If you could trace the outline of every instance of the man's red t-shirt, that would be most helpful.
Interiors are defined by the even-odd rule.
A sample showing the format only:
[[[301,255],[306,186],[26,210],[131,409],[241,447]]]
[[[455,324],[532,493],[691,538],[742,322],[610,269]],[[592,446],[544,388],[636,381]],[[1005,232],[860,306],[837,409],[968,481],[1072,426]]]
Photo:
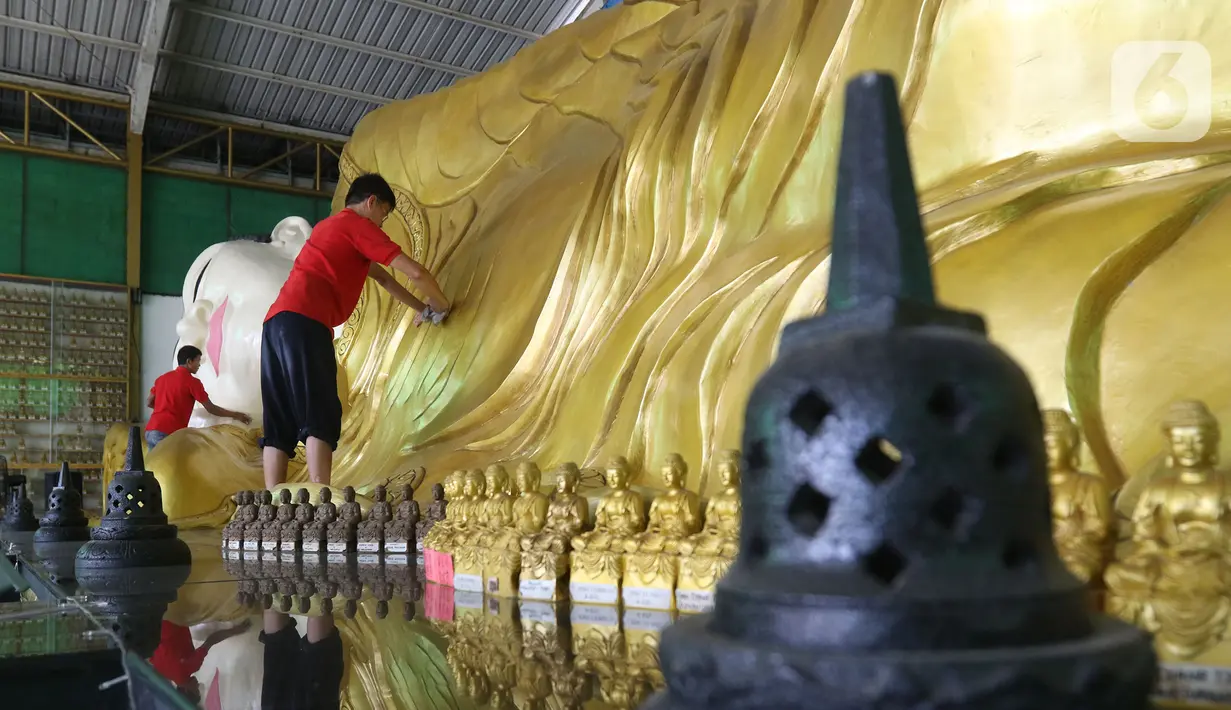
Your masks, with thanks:
[[[151,390],[154,400],[154,410],[146,427],[146,431],[158,431],[168,435],[188,426],[194,404],[207,402],[208,397],[203,384],[186,368],[181,366],[157,378]]]
[[[402,251],[377,225],[348,208],[317,224],[295,261],[287,280],[266,316],[266,321],[283,312],[295,312],[334,328],[344,323],[354,311],[373,261],[387,267]]]
[[[189,628],[162,620],[161,641],[150,660],[151,665],[166,679],[172,682],[178,687],[184,687],[190,679],[201,667],[209,649],[202,647],[198,648],[194,645]]]

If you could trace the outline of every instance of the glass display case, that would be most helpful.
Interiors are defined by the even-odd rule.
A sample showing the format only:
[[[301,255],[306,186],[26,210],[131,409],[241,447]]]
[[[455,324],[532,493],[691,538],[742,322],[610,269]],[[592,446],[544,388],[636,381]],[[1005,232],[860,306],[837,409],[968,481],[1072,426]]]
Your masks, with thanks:
[[[105,433],[112,424],[127,421],[131,330],[128,288],[0,275],[0,453],[6,457],[10,468],[26,473],[33,489],[31,497],[39,509],[44,497],[44,476],[30,474],[56,471],[62,461],[83,474],[87,510],[96,511],[101,508],[101,465]]]

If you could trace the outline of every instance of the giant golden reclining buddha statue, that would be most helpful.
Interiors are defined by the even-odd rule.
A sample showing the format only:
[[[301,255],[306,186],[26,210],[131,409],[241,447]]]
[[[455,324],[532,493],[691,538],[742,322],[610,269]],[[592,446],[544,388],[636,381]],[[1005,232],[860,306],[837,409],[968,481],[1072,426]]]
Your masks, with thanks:
[[[1231,20],[1231,4],[1209,0],[1176,10],[1154,0],[712,0],[682,3],[645,0],[603,11],[543,38],[507,62],[447,89],[375,110],[361,121],[344,152],[335,209],[354,175],[377,170],[396,187],[400,205],[385,230],[437,274],[457,308],[444,328],[413,328],[411,314],[372,285],[336,340],[346,414],[333,483],[364,489],[426,465],[429,486],[449,472],[517,458],[535,460],[545,471],[565,460],[593,464],[626,455],[636,470],[678,451],[691,465],[686,487],[706,497],[722,487],[713,471],[720,451],[738,445],[746,395],[773,357],[782,325],[823,309],[842,86],[855,72],[881,68],[898,76],[941,299],[986,314],[993,338],[1025,365],[1044,407],[1071,410],[1080,426],[1088,463],[1117,488],[1124,476],[1156,465],[1156,426],[1172,399],[1199,395],[1219,419],[1231,416],[1230,329],[1219,326],[1231,289],[1225,274],[1231,206],[1224,198],[1231,160],[1225,136],[1231,124],[1231,55],[1215,53],[1213,128],[1190,143],[1126,143],[1115,131],[1141,122],[1164,127],[1177,116],[1146,80],[1133,101],[1111,104],[1113,74],[1113,56],[1121,42],[1149,38],[1205,41],[1215,50]],[[262,486],[254,432],[222,426],[177,432],[150,456],[172,518],[222,525],[231,492]],[[231,300],[216,329],[215,372],[256,346],[255,318],[229,325],[239,312],[265,309],[233,269],[190,274],[191,302]],[[252,380],[243,393],[213,393],[224,407],[256,391]]]

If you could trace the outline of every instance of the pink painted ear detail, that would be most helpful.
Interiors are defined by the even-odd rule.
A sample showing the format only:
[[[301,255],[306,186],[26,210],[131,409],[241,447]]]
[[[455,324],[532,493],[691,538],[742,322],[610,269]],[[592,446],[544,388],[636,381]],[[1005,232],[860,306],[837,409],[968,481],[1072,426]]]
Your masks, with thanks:
[[[223,327],[223,320],[229,301],[228,296],[211,316],[209,324],[209,333],[207,343],[207,353],[216,375],[218,375],[224,334]]]

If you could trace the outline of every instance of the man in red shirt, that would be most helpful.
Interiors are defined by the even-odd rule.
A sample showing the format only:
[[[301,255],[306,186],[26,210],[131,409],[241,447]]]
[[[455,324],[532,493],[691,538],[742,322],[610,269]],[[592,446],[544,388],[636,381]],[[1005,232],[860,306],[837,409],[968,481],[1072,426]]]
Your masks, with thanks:
[[[377,174],[357,176],[347,194],[344,210],[318,223],[294,263],[287,280],[267,314],[262,333],[261,378],[264,435],[262,439],[265,486],[270,489],[285,481],[288,462],[300,440],[305,442],[310,481],[329,485],[333,453],[341,434],[342,409],[337,390],[337,366],[333,346],[333,329],[343,324],[353,313],[367,278],[371,277],[396,299],[417,312],[415,323],[443,321],[451,307],[432,274],[405,254],[380,228],[396,206],[396,197],[387,182]],[[395,281],[381,266],[388,266],[402,273],[426,296],[426,305]]]
[[[177,353],[178,368],[157,378],[147,398],[147,407],[154,410],[146,426],[145,435],[147,446],[151,450],[168,435],[188,426],[194,403],[201,403],[209,413],[219,417],[228,417],[248,424],[252,421],[248,415],[215,405],[209,398],[202,383],[194,375],[200,368],[202,352],[194,346],[183,346]]]

